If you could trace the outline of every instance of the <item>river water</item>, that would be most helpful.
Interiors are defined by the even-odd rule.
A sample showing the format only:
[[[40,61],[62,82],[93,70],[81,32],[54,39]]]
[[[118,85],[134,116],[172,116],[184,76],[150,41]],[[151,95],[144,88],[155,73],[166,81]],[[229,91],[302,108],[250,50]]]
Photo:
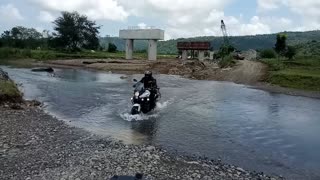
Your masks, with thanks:
[[[112,74],[82,70],[64,69],[56,69],[54,74],[32,72],[28,69],[14,69],[3,67],[16,82],[20,84],[27,99],[36,99],[45,103],[45,110],[72,125],[76,126],[100,135],[110,136],[128,143],[151,143],[162,147],[170,151],[219,159],[226,163],[237,165],[250,170],[262,171],[271,174],[279,174],[290,179],[320,179],[320,99],[316,99],[271,93],[265,91],[253,89],[246,86],[223,82],[190,80],[181,78],[177,76],[161,75],[156,76],[161,89],[162,97],[156,110],[150,114],[136,117],[130,116],[130,98],[132,94],[132,78],[141,78],[141,74],[130,76],[126,79],[121,79],[122,74]]]

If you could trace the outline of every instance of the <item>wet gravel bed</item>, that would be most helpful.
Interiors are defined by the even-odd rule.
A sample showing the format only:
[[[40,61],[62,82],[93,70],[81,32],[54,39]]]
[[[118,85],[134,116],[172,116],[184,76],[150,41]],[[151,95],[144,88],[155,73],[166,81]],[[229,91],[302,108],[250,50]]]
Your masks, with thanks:
[[[56,119],[42,111],[40,108],[23,106],[21,110],[14,110],[8,107],[0,107],[0,179],[18,179],[31,180],[44,179],[48,180],[53,179],[67,180],[98,179],[108,180],[115,175],[134,175],[137,173],[143,173],[145,179],[181,179],[185,180],[198,179],[208,180],[213,179],[237,179],[241,180],[254,179],[284,179],[281,177],[271,177],[267,176],[262,173],[249,172],[239,167],[224,164],[219,161],[206,160],[197,158],[190,158],[168,153],[164,150],[150,145],[126,145],[111,139],[99,137],[83,130],[78,128],[70,127],[62,121]]]

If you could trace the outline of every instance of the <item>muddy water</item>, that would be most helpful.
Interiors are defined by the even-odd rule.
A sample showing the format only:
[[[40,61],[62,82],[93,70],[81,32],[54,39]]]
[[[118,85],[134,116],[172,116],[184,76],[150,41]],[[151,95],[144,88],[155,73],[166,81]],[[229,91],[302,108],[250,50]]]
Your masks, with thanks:
[[[152,143],[163,147],[171,151],[210,157],[215,159],[219,158],[224,162],[234,164],[252,170],[263,171],[267,173],[280,174],[290,179],[320,179],[320,99],[315,99],[275,94],[249,88],[245,86],[222,82],[189,80],[173,76],[162,75],[157,77],[163,96],[156,111],[151,114],[135,117],[129,116],[132,79],[140,76],[130,76],[126,79],[121,79],[122,74],[110,74],[78,70],[57,69],[54,75],[43,73],[34,73],[27,69],[12,69],[4,68],[15,81],[21,84],[26,97],[30,99],[37,99],[45,103],[46,110],[72,125],[77,126],[101,135],[111,136],[127,143]]]

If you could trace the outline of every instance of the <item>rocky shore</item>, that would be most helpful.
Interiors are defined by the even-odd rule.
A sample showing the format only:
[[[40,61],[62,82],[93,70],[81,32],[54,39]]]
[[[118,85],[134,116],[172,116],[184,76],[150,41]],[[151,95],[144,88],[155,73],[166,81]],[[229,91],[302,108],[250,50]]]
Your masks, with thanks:
[[[182,180],[201,179],[207,180],[212,179],[283,179],[280,177],[270,177],[260,173],[249,172],[239,167],[224,164],[218,161],[189,158],[171,154],[166,151],[150,145],[126,145],[117,141],[96,136],[89,133],[81,129],[70,127],[62,121],[58,120],[47,114],[37,107],[23,106],[21,110],[14,110],[8,107],[0,107],[0,179],[73,179],[77,180],[84,179],[101,179],[106,180],[115,175],[134,175],[137,173],[143,173],[145,179],[184,179]]]

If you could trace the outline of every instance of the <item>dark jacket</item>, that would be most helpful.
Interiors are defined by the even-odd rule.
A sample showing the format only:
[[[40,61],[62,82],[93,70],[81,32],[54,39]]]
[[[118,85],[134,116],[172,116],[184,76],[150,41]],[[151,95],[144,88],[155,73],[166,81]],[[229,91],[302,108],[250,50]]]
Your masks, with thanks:
[[[155,79],[152,77],[148,78],[144,77],[139,81],[142,83],[144,83],[144,88],[149,89],[151,89],[158,88],[157,84],[156,79]]]

